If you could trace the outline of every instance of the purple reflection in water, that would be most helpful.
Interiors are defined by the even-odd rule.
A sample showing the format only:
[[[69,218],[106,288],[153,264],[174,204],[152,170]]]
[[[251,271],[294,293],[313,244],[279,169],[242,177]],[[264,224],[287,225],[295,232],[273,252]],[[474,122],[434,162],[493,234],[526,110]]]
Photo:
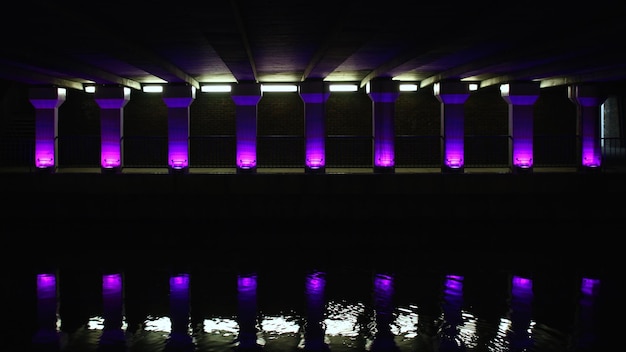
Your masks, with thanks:
[[[307,306],[307,313],[304,331],[304,342],[303,349],[310,351],[327,351],[329,348],[325,341],[325,328],[324,323],[326,302],[325,301],[325,290],[326,280],[324,272],[315,271],[305,276],[305,295]]]
[[[256,274],[243,274],[238,276],[237,282],[238,296],[238,312],[237,319],[239,330],[237,341],[237,345],[238,349],[255,349],[259,348],[257,341],[257,282],[257,278]]]
[[[373,295],[375,315],[376,332],[370,350],[373,351],[392,351],[397,350],[393,334],[391,330],[391,326],[394,320],[394,310],[395,308],[393,300],[394,296],[394,277],[387,274],[377,274],[374,276],[373,289]]]
[[[533,343],[530,331],[532,320],[532,306],[534,297],[533,288],[533,283],[531,279],[514,275],[511,280],[510,313],[511,327],[510,325],[509,344],[512,351],[521,351],[531,347]]]
[[[597,320],[596,316],[597,312],[597,301],[599,297],[600,280],[598,279],[584,277],[581,281],[580,296],[578,303],[578,310],[576,320],[575,332],[573,338],[573,344],[574,350],[583,351],[591,351],[597,343],[597,335],[596,326]]]
[[[443,322],[440,334],[440,350],[458,350],[464,347],[464,343],[459,336],[460,329],[463,324],[462,312],[463,300],[463,283],[464,277],[459,275],[447,275],[444,282],[442,302]]]
[[[184,273],[171,276],[170,279],[170,313],[171,329],[168,344],[173,345],[191,345],[192,343],[190,333],[190,293],[189,289],[190,283],[190,279],[189,275]]]
[[[57,323],[58,319],[58,312],[57,281],[56,274],[52,273],[42,273],[37,275],[37,307],[38,329],[32,341],[37,344],[59,344],[59,332]]]
[[[123,343],[125,339],[122,328],[124,311],[123,302],[123,280],[121,274],[118,273],[114,274],[107,274],[103,275],[102,282],[103,314],[104,325],[103,332],[100,339],[101,344]]]

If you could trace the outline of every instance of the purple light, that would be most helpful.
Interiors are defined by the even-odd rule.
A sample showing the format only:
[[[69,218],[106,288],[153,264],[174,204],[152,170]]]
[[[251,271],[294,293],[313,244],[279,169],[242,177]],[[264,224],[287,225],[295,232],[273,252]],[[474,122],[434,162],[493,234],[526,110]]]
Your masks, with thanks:
[[[516,296],[521,295],[527,295],[532,294],[532,280],[530,279],[518,276],[513,276],[512,281],[512,288],[513,292]]]
[[[189,107],[195,99],[195,87],[189,86],[169,85],[164,88],[163,100],[168,108],[168,164],[171,169],[177,170],[186,169],[189,165],[189,120]]]
[[[581,293],[588,296],[595,296],[597,295],[600,283],[600,280],[598,279],[587,278],[583,278],[581,282]]]
[[[238,316],[237,316],[239,328],[238,343],[240,348],[253,348],[257,346],[257,339],[256,335],[257,331],[257,295],[256,291],[257,287],[257,277],[253,274],[247,275],[239,275],[237,280],[238,286]]]
[[[95,96],[95,100],[101,110],[100,114],[101,136],[101,167],[107,169],[118,168],[122,166],[121,139],[123,135],[123,108],[130,99],[130,89],[125,87],[109,86],[105,86],[96,88]]]
[[[304,103],[305,129],[305,166],[311,169],[320,169],[325,167],[325,144],[326,132],[325,109],[325,103],[330,95],[327,83],[320,81],[309,81],[300,83],[299,90],[300,96]]]
[[[30,102],[36,108],[35,125],[35,166],[38,168],[52,168],[56,166],[56,143],[58,119],[58,108],[65,100],[66,94],[66,90],[62,88],[31,88],[29,95]]]
[[[368,86],[368,95],[372,101],[373,107],[373,132],[374,138],[373,142],[374,166],[386,168],[395,166],[395,128],[394,124],[395,110],[395,102],[399,95],[398,83],[390,80],[372,81]]]
[[[178,274],[170,277],[170,313],[171,331],[169,344],[186,345],[191,345],[192,341],[189,335],[190,325],[190,300],[189,287],[190,279],[188,274]]]
[[[56,274],[48,273],[37,274],[36,280],[37,288],[37,303],[38,325],[38,330],[32,340],[36,343],[58,343],[58,325],[57,327],[58,313],[57,286]]]
[[[236,104],[236,136],[237,140],[236,161],[237,166],[241,169],[253,169],[257,166],[256,150],[257,140],[256,142],[257,124],[257,104],[260,99],[258,96],[249,97],[233,97]]]
[[[168,126],[168,164],[173,169],[183,169],[188,167],[188,153],[189,147],[188,143],[189,131],[189,108],[173,108],[169,107]]]
[[[313,351],[317,351],[328,350],[324,340],[325,332],[323,321],[324,317],[325,305],[324,291],[326,282],[325,273],[316,271],[311,273],[306,276],[305,287],[305,294],[307,301],[307,319],[304,334],[304,345],[306,350]]]
[[[592,86],[576,86],[568,88],[569,99],[578,104],[579,110],[579,119],[581,142],[581,163],[583,167],[596,168],[601,166],[601,161],[600,128],[600,106],[605,98],[603,94],[598,91],[596,87]]]
[[[443,82],[434,84],[433,90],[434,94],[441,103],[441,120],[442,118],[441,128],[443,140],[443,163],[446,168],[453,169],[460,169],[464,167],[464,104],[469,96],[469,88],[467,83],[463,82]]]
[[[122,125],[120,117],[121,113],[121,109],[102,109],[100,117],[101,119],[101,166],[104,168],[117,168],[121,166],[121,147]]]
[[[109,274],[103,275],[102,284],[103,306],[104,330],[121,332],[123,321],[123,303],[122,280],[122,274]],[[110,343],[117,340],[123,340],[122,334],[110,334],[104,335],[103,333],[103,337],[106,341],[100,341],[104,343]],[[112,337],[117,336],[116,339]]]

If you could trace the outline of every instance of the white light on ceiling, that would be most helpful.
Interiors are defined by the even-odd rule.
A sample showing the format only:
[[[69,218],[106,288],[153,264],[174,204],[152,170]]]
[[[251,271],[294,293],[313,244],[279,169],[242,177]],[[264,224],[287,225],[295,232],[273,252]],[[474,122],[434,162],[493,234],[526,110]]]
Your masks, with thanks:
[[[148,93],[161,93],[163,90],[163,86],[161,85],[146,85],[142,86],[142,91]]]
[[[298,86],[294,84],[271,84],[267,85],[262,83],[261,87],[261,91],[264,92],[297,92],[298,90]]]
[[[202,85],[201,87],[201,91],[204,92],[231,92],[231,86],[229,85]]]
[[[399,86],[399,90],[402,91],[417,91],[418,87],[417,84],[400,84]]]
[[[355,84],[330,84],[329,87],[329,91],[332,92],[354,92],[358,90],[358,86]]]

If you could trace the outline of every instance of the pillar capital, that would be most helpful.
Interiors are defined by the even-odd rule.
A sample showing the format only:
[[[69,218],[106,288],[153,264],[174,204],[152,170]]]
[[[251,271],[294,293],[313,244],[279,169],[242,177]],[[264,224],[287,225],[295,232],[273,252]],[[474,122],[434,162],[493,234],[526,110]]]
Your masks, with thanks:
[[[377,78],[368,82],[366,86],[366,90],[368,95],[373,102],[377,102],[386,103],[395,102],[399,95],[399,82],[393,80],[389,78]]]
[[[260,100],[262,96],[261,85],[257,83],[251,82],[243,82],[238,84],[233,85],[231,89],[231,96],[236,105],[257,105]]]
[[[116,86],[97,86],[94,95],[94,99],[101,109],[119,109],[125,106],[130,99],[130,88],[126,87]]]
[[[163,100],[169,108],[184,108],[189,106],[195,99],[196,90],[195,87],[187,85],[165,85],[163,92]]]
[[[596,85],[574,85],[568,87],[568,96],[570,100],[583,106],[598,106],[603,103],[606,99],[606,95],[602,89]]]
[[[533,105],[539,97],[540,90],[540,86],[538,82],[514,82],[510,83],[502,84],[500,88],[501,95],[506,102],[510,104],[517,105]]]
[[[470,94],[469,88],[469,84],[467,82],[455,81],[442,81],[434,84],[433,88],[433,92],[437,99],[441,102],[447,104],[464,104]]]
[[[299,94],[304,103],[309,103],[316,104],[323,103],[330,97],[329,85],[328,83],[320,80],[315,80],[311,81],[307,81],[299,83]]]
[[[66,99],[66,88],[50,87],[31,87],[29,90],[29,99],[31,103],[35,108],[40,109],[54,109],[59,107]]]

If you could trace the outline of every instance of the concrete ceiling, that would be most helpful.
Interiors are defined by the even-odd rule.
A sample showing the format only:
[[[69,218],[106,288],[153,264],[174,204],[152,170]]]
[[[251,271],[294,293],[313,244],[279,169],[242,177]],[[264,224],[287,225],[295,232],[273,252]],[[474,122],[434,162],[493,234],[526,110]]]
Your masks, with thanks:
[[[415,82],[422,88],[445,79],[463,79],[479,82],[482,87],[514,81],[538,80],[543,87],[577,83],[621,83],[626,81],[626,3],[597,1],[577,7],[567,7],[548,1],[507,2],[503,1],[469,1],[459,4],[444,1],[414,2],[388,0],[374,3],[351,1],[212,0],[208,1],[118,1],[76,3],[23,1],[4,14],[14,19],[2,21],[3,40],[0,52],[0,78],[32,85],[55,85],[82,90],[84,84],[104,84],[121,85],[136,89],[147,83],[183,83],[199,88],[202,83],[231,82],[298,82],[315,79],[358,83],[362,87],[371,79],[379,77]]]

